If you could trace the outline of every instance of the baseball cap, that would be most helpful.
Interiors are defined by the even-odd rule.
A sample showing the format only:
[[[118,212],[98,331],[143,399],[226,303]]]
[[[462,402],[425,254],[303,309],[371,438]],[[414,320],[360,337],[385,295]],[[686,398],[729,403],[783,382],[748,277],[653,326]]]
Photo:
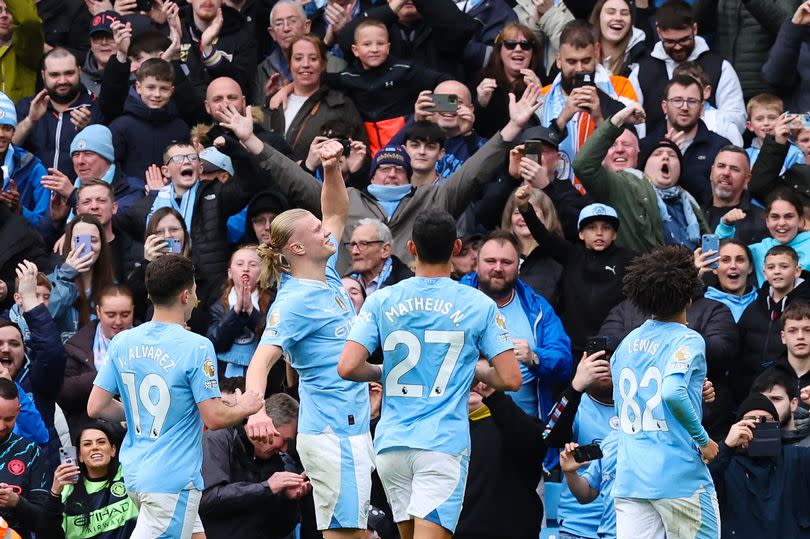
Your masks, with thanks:
[[[616,211],[613,207],[598,203],[585,206],[580,212],[577,225],[579,230],[589,223],[596,220],[602,220],[611,223],[617,231],[619,227],[619,219]]]
[[[557,149],[564,138],[558,130],[540,126],[536,126],[526,130],[521,138],[525,141],[528,140],[539,140]]]
[[[91,36],[97,33],[104,32],[109,34],[113,34],[113,31],[111,27],[112,23],[121,19],[121,18],[117,12],[108,10],[97,14],[91,21],[91,25],[89,33]]]
[[[202,162],[203,171],[207,173],[222,170],[227,171],[231,177],[235,174],[231,158],[221,152],[216,148],[212,146],[204,149],[203,151],[199,153],[199,157]]]

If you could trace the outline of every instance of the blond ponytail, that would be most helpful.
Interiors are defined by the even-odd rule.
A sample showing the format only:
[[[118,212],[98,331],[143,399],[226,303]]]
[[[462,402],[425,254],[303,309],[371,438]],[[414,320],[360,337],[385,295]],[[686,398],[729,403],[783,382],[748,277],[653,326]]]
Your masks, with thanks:
[[[257,251],[263,262],[260,278],[261,287],[267,289],[273,286],[278,286],[283,273],[290,271],[290,265],[283,252],[295,230],[298,220],[312,213],[302,209],[292,209],[283,212],[274,218],[270,230],[270,243],[260,245]]]

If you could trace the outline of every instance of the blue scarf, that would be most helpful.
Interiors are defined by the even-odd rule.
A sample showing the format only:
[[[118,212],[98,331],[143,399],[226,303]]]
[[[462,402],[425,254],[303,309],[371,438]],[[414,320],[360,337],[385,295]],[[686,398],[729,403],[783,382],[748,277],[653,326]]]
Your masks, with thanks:
[[[14,171],[14,160],[13,162],[14,148],[10,143],[7,149],[2,167],[3,172],[2,185],[4,191]]]
[[[390,186],[375,184],[368,185],[368,192],[376,198],[389,220],[398,207],[400,203],[407,195],[411,193],[412,187],[410,184],[395,186]]]
[[[392,258],[389,258],[385,260],[383,267],[381,269],[379,274],[375,277],[374,281],[376,281],[376,288],[374,291],[378,290],[382,288],[383,284],[390,276],[392,271],[393,263]],[[352,273],[351,277],[358,281],[364,288],[362,276],[360,273]]]
[[[692,249],[696,247],[700,234],[700,227],[698,219],[693,209],[691,197],[678,186],[662,189],[653,186],[656,194],[656,199],[664,229],[664,244],[683,244]],[[673,215],[667,203],[679,203],[685,225],[684,229],[680,215]]]
[[[750,291],[740,296],[730,294],[712,286],[709,286],[704,295],[707,299],[712,299],[720,302],[727,306],[732,314],[736,324],[742,315],[746,307],[756,299],[758,291],[754,286]]]
[[[243,327],[240,333],[233,341],[229,349],[225,351],[217,353],[217,358],[219,362],[225,363],[225,377],[232,377],[245,376],[247,368],[253,355],[259,344],[259,339],[249,327]],[[259,301],[259,293],[258,290],[251,292],[251,300],[254,309],[260,312]],[[228,298],[229,306],[232,310],[237,300],[236,290],[232,287],[229,293]]]
[[[93,344],[93,351],[94,365],[97,371],[100,371],[102,366],[104,366],[108,361],[108,348],[111,340],[105,337],[102,330],[101,324],[98,323]]]
[[[174,185],[172,182],[162,188],[158,193],[152,206],[147,222],[151,219],[152,214],[159,209],[165,207],[171,207],[178,211],[183,217],[187,230],[191,233],[196,196],[199,186],[199,180],[192,187],[183,194],[178,205]]]

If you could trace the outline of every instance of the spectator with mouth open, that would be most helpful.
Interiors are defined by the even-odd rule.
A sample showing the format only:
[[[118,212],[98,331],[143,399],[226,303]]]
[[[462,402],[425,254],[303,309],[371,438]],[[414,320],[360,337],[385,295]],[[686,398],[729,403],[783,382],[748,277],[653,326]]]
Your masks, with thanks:
[[[616,240],[617,245],[644,252],[662,244],[683,244],[692,249],[696,247],[701,234],[709,231],[699,207],[692,196],[679,186],[683,164],[683,157],[677,145],[669,139],[661,139],[649,148],[643,172],[636,169],[638,158],[638,145],[632,134],[623,129],[628,124],[644,121],[644,112],[640,105],[631,104],[604,122],[585,143],[573,164],[577,176],[595,201],[611,206],[618,212],[621,231]],[[614,150],[617,143],[626,147]]]

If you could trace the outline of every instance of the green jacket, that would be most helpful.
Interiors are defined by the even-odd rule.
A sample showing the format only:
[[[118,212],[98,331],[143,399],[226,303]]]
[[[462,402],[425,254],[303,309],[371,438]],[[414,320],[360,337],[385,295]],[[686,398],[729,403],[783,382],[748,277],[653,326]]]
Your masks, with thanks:
[[[634,169],[627,169],[616,172],[610,172],[602,166],[602,162],[616,138],[622,133],[622,128],[614,127],[610,121],[605,120],[580,149],[573,163],[574,171],[589,194],[594,200],[611,206],[617,211],[620,223],[616,245],[643,253],[648,252],[657,246],[664,244],[663,224],[660,217],[655,190],[642,172]],[[700,224],[701,233],[708,233],[708,228],[698,204],[692,199],[691,203]]]
[[[695,19],[699,24],[699,31],[704,34],[714,32],[716,37],[712,50],[721,54],[732,64],[739,77],[746,101],[758,93],[769,91],[769,87],[762,77],[761,71],[783,22],[791,18],[801,1],[797,0],[695,0],[693,7]]]
[[[13,17],[12,41],[10,45],[0,47],[0,90],[8,96],[15,103],[21,99],[34,93],[37,74],[43,54],[44,37],[43,30],[43,24],[37,12],[35,4],[32,0],[6,0],[6,4]]]

